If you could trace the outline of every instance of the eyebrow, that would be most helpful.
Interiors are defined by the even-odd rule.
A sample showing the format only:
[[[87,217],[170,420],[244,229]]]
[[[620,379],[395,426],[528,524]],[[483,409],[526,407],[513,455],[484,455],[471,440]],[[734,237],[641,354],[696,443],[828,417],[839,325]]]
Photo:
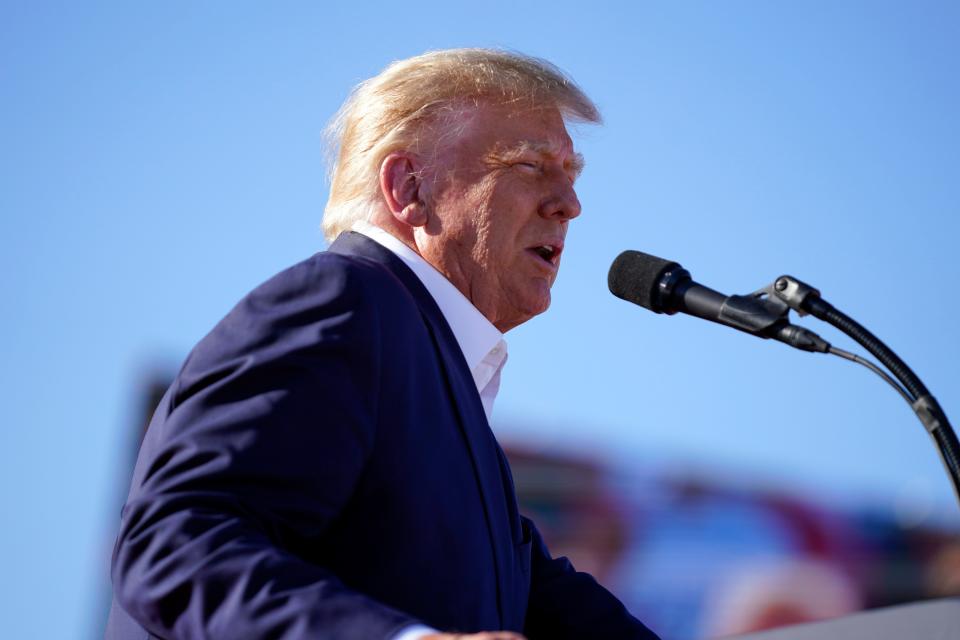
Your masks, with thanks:
[[[550,143],[531,141],[522,141],[511,147],[497,150],[494,155],[504,158],[510,158],[524,153],[531,152],[550,157],[555,157],[554,148]],[[578,178],[582,172],[585,166],[585,160],[583,155],[578,152],[573,152],[565,164],[565,168],[569,169],[572,172],[574,179]]]

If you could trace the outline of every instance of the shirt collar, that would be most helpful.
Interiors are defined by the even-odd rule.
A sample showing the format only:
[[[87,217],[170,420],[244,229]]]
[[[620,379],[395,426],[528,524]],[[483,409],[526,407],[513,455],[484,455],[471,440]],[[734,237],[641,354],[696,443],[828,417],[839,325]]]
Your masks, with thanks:
[[[352,230],[362,234],[391,251],[415,273],[437,304],[457,340],[468,366],[476,381],[478,367],[487,355],[499,346],[505,356],[506,344],[503,335],[451,282],[411,248],[386,231],[362,219],[353,223]]]

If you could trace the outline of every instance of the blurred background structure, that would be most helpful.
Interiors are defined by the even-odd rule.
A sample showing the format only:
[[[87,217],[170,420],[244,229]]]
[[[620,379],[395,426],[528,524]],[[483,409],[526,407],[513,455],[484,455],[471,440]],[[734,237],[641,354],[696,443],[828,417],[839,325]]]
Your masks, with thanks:
[[[656,316],[610,296],[604,279],[611,260],[628,247],[682,262],[697,280],[727,293],[749,293],[787,272],[821,288],[826,298],[876,332],[916,370],[955,421],[960,421],[960,342],[956,338],[960,180],[960,5],[946,0],[785,3],[760,2],[486,3],[482,7],[424,0],[398,14],[396,4],[98,3],[5,2],[0,7],[0,291],[4,344],[0,375],[5,411],[0,434],[5,580],[0,589],[5,638],[94,638],[102,636],[107,604],[109,556],[142,423],[189,349],[244,293],[272,274],[324,247],[318,225],[326,196],[321,131],[353,85],[397,58],[451,46],[500,46],[544,57],[569,72],[599,104],[607,123],[573,135],[588,164],[578,188],[585,212],[572,226],[550,312],[508,334],[510,353],[493,426],[509,451],[524,509],[538,521],[553,549],[600,576],[633,610],[667,638],[701,638],[960,591],[960,512],[932,444],[904,402],[872,375],[838,359],[806,354],[689,318]],[[824,326],[799,320],[842,348],[863,352]]]

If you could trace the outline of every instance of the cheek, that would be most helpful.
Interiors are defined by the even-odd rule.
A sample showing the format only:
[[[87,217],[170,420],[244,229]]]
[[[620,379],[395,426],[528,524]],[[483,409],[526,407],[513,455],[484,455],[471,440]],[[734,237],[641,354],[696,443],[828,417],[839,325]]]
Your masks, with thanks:
[[[484,203],[473,211],[472,229],[474,245],[474,251],[480,261],[490,266],[496,267],[502,261],[511,259],[511,255],[516,245],[516,233],[509,223],[509,219],[505,214],[505,210],[501,207],[491,206],[491,203]]]

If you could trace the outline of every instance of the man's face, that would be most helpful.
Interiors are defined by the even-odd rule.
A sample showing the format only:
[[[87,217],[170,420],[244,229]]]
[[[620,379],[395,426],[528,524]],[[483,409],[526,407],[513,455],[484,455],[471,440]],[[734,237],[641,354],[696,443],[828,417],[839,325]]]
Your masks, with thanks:
[[[457,133],[438,145],[433,161],[422,176],[427,183],[429,221],[415,232],[416,243],[423,257],[440,271],[501,331],[506,331],[545,311],[550,303],[550,288],[555,281],[569,221],[581,212],[573,184],[583,164],[579,154],[575,153],[561,116],[555,108],[516,111],[502,106],[483,105],[463,111],[451,129]]]

